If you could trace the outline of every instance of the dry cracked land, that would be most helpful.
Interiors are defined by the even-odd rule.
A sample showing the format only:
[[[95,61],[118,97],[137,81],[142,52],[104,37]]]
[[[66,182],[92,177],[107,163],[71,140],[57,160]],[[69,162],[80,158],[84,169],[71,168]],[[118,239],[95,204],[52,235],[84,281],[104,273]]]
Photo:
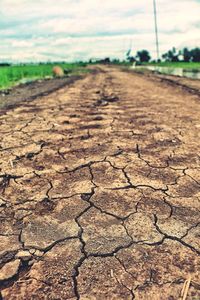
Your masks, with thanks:
[[[26,300],[39,299],[58,300],[62,299],[101,300],[133,299],[140,300],[168,300],[183,299],[183,289],[185,281],[190,277],[190,284],[186,300],[200,300],[200,240],[200,157],[198,153],[200,148],[200,98],[198,94],[190,93],[182,88],[141,75],[123,71],[118,68],[101,66],[83,78],[48,95],[10,109],[0,115],[0,250],[0,300]]]

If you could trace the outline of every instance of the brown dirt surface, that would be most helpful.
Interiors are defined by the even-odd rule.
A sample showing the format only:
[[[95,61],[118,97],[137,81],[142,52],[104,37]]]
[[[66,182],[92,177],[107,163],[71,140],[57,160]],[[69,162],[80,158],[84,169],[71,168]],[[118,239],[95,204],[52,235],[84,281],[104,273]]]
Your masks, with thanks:
[[[177,76],[162,74],[155,72],[150,71],[145,69],[137,69],[136,73],[137,73],[142,75],[143,73],[146,77],[150,77],[152,79],[154,78],[155,81],[161,82],[165,82],[170,85],[177,87],[180,87],[185,90],[191,93],[200,95],[200,80],[196,79],[187,78],[185,77]],[[124,69],[127,70],[127,68]],[[132,71],[133,70],[129,71],[132,72]]]
[[[47,95],[52,92],[65,86],[68,85],[77,79],[81,77],[82,76],[77,76],[73,75],[69,77],[57,78],[44,79],[32,81],[28,82],[30,83],[21,84],[17,85],[12,88],[4,90],[0,90],[0,108],[3,112],[3,108],[4,110],[13,108],[23,102],[30,101],[39,97]]]
[[[51,93],[2,112],[0,119],[0,219],[0,280],[1,300],[64,300],[68,299],[95,300],[133,299],[140,300],[174,300],[182,299],[184,284],[187,279],[191,278],[186,300],[200,300],[200,162],[200,122],[199,95],[188,91],[183,87],[164,81],[155,80],[155,76],[147,76],[123,71],[118,68],[103,66],[79,80]]]

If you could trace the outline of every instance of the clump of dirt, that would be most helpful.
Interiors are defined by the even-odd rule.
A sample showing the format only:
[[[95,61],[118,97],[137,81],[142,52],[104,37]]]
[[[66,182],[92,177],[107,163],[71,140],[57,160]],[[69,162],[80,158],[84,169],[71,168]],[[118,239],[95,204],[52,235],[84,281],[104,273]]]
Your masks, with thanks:
[[[64,72],[62,68],[59,66],[54,66],[52,70],[55,77],[63,77],[64,76]]]

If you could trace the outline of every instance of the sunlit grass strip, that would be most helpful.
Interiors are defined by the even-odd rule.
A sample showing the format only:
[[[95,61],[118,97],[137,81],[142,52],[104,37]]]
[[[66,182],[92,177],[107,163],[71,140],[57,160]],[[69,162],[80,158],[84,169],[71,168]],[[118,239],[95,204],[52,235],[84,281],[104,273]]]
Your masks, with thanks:
[[[19,82],[23,79],[31,79],[29,80],[41,79],[46,77],[53,76],[52,69],[54,65],[55,64],[28,64],[26,65],[22,65],[4,66],[0,66],[0,89],[3,89],[8,88],[14,85]],[[56,64],[60,66],[71,73],[82,71],[83,71],[85,66],[87,66],[83,63],[58,63],[60,64]]]

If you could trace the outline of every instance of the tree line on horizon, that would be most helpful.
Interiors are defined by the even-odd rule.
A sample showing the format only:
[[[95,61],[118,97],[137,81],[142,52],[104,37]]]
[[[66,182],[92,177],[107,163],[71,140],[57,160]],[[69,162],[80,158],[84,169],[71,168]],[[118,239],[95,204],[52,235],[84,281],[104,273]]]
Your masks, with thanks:
[[[144,49],[144,50],[137,51],[136,55],[134,56],[130,55],[131,51],[130,49],[126,54],[126,62],[132,63],[136,62],[141,63],[155,62],[154,63],[163,61],[166,62],[200,62],[200,48],[198,47],[194,48],[190,50],[186,47],[181,50],[177,50],[174,46],[172,49],[167,51],[166,53],[162,54],[162,60],[157,61],[151,59],[151,55],[149,51]],[[82,61],[76,62],[83,65],[85,65],[88,63],[112,63],[116,64],[121,63],[125,63],[117,59],[111,59],[107,57],[103,59],[94,59],[96,60],[91,59],[87,62]],[[41,62],[33,63],[35,62],[25,63],[21,63],[18,65],[25,65],[30,64],[34,65],[36,64],[40,65],[47,64],[55,64],[66,63],[65,61],[61,62],[53,62],[50,61],[46,62]],[[0,67],[12,66],[14,64],[12,63],[4,62],[0,62]]]
[[[177,50],[174,46],[173,48],[162,55],[162,60],[164,60],[166,62],[200,62],[200,48],[197,47],[190,50],[186,47],[181,50]],[[145,50],[138,51],[136,54],[136,56],[130,56],[130,52],[128,51],[126,55],[129,62],[137,62],[137,61],[141,63],[150,62],[151,58],[150,52],[149,51],[144,49]],[[155,59],[154,61],[151,62],[155,62]],[[159,60],[160,62],[162,61],[160,60]]]

